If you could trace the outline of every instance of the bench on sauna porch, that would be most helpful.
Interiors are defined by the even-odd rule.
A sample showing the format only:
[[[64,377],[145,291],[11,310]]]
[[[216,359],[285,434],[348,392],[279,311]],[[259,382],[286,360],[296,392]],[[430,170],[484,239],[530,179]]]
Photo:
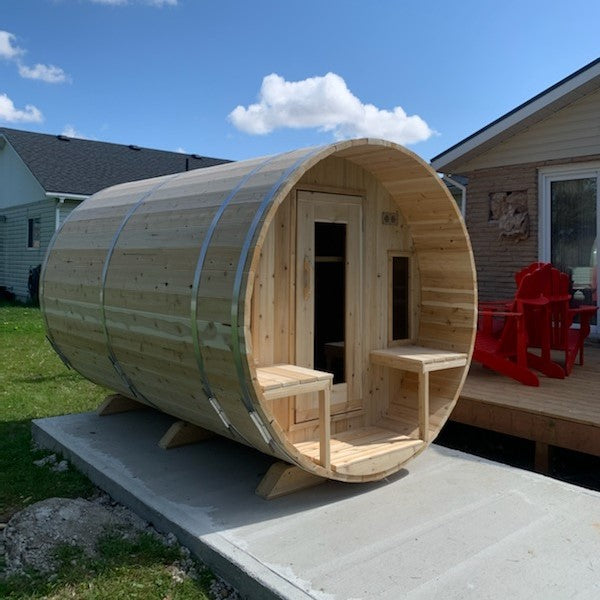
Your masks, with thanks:
[[[419,439],[413,439],[382,427],[369,426],[337,434],[332,437],[330,431],[331,423],[330,406],[333,374],[289,364],[283,364],[257,368],[257,379],[266,399],[274,399],[310,393],[319,392],[319,441],[297,442],[296,448],[326,468],[350,472],[353,463],[376,460],[378,456],[389,454],[390,450],[414,452],[429,440],[429,372],[460,367],[467,364],[467,354],[413,345],[405,345],[370,351],[370,362],[388,368],[418,373]]]

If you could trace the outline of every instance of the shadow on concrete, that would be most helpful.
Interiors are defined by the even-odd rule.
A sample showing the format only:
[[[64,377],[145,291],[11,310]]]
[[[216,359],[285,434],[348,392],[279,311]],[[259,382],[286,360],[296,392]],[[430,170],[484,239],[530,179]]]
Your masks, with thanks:
[[[257,523],[316,509],[324,509],[329,505],[375,492],[407,476],[409,472],[405,469],[379,482],[356,484],[333,481],[274,500],[267,501],[254,494],[256,487],[275,459],[243,445],[218,436],[200,443],[162,451],[157,443],[175,419],[152,409],[100,417],[92,413],[49,418],[39,422],[47,434],[34,433],[39,442],[55,451],[60,444],[64,453],[90,478],[111,493],[111,485],[101,485],[112,481],[130,487],[133,481],[135,495],[166,509],[186,512],[186,519],[196,520],[195,535]]]

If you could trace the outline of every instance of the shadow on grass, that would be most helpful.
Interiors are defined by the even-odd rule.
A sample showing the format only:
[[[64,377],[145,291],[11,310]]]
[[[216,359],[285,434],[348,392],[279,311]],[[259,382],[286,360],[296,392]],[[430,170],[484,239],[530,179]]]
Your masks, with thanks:
[[[148,533],[125,537],[117,530],[107,533],[97,541],[95,557],[86,556],[80,547],[65,545],[58,547],[54,553],[56,567],[54,575],[31,572],[21,575],[12,575],[0,580],[0,598],[46,598],[50,596],[55,600],[71,598],[117,599],[134,597],[148,599],[176,598],[181,600],[207,599],[209,587],[213,577],[210,571],[195,562],[196,578],[184,577],[178,565],[183,558],[180,546],[165,546],[160,540]]]
[[[77,382],[81,381],[81,376],[76,371],[72,370],[70,371],[62,372],[51,375],[41,376],[43,375],[27,377],[14,378],[15,383],[16,382],[32,384],[56,381],[68,381]]]

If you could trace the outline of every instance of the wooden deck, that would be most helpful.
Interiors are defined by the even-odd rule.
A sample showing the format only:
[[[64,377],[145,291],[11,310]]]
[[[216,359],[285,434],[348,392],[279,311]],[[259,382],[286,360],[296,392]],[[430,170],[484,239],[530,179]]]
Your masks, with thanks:
[[[585,348],[585,366],[575,365],[571,375],[563,380],[551,379],[540,374],[540,387],[525,386],[509,378],[484,368],[477,363],[472,364],[460,398],[450,418],[454,421],[535,441],[536,445],[536,468],[544,473],[548,469],[548,447],[555,446],[600,456],[600,344],[591,341]]]

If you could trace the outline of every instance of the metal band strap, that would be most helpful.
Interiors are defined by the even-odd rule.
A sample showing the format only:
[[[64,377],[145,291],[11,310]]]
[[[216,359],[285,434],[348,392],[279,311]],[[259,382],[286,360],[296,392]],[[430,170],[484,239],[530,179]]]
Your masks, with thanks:
[[[105,296],[105,287],[108,273],[109,265],[121,233],[130,219],[146,199],[167,183],[182,175],[182,173],[177,173],[158,183],[140,197],[136,203],[131,207],[123,219],[114,235],[108,248],[101,275],[101,282],[99,294],[100,316],[100,320],[104,334],[107,348],[108,356],[116,372],[136,398],[140,399],[157,409],[156,405],[140,393],[127,375],[117,359],[113,349],[106,321]]]
[[[252,177],[276,157],[272,156],[261,163],[244,176],[223,201],[215,213],[203,240],[195,270],[191,294],[190,312],[192,336],[196,361],[201,380],[201,385],[204,393],[212,406],[227,428],[235,433],[245,440],[243,436],[230,422],[216,398],[212,390],[206,371],[204,358],[201,347],[197,322],[198,316],[198,305],[197,298],[202,274],[207,253],[219,222],[227,207],[240,190],[248,181]]]
[[[312,156],[322,149],[317,147],[310,150],[285,170],[263,199],[254,216],[246,235],[238,263],[234,283],[231,308],[231,338],[234,361],[242,391],[241,397],[244,404],[257,428],[267,444],[272,447],[277,447],[277,445],[254,408],[246,381],[242,361],[242,341],[239,334],[239,303],[243,274],[245,270],[250,248],[253,238],[265,212],[272,202],[274,197],[280,188],[294,172],[301,165]]]
[[[63,353],[56,343],[49,334],[45,336],[52,348],[64,364],[68,369],[72,369],[72,366],[69,360]]]

